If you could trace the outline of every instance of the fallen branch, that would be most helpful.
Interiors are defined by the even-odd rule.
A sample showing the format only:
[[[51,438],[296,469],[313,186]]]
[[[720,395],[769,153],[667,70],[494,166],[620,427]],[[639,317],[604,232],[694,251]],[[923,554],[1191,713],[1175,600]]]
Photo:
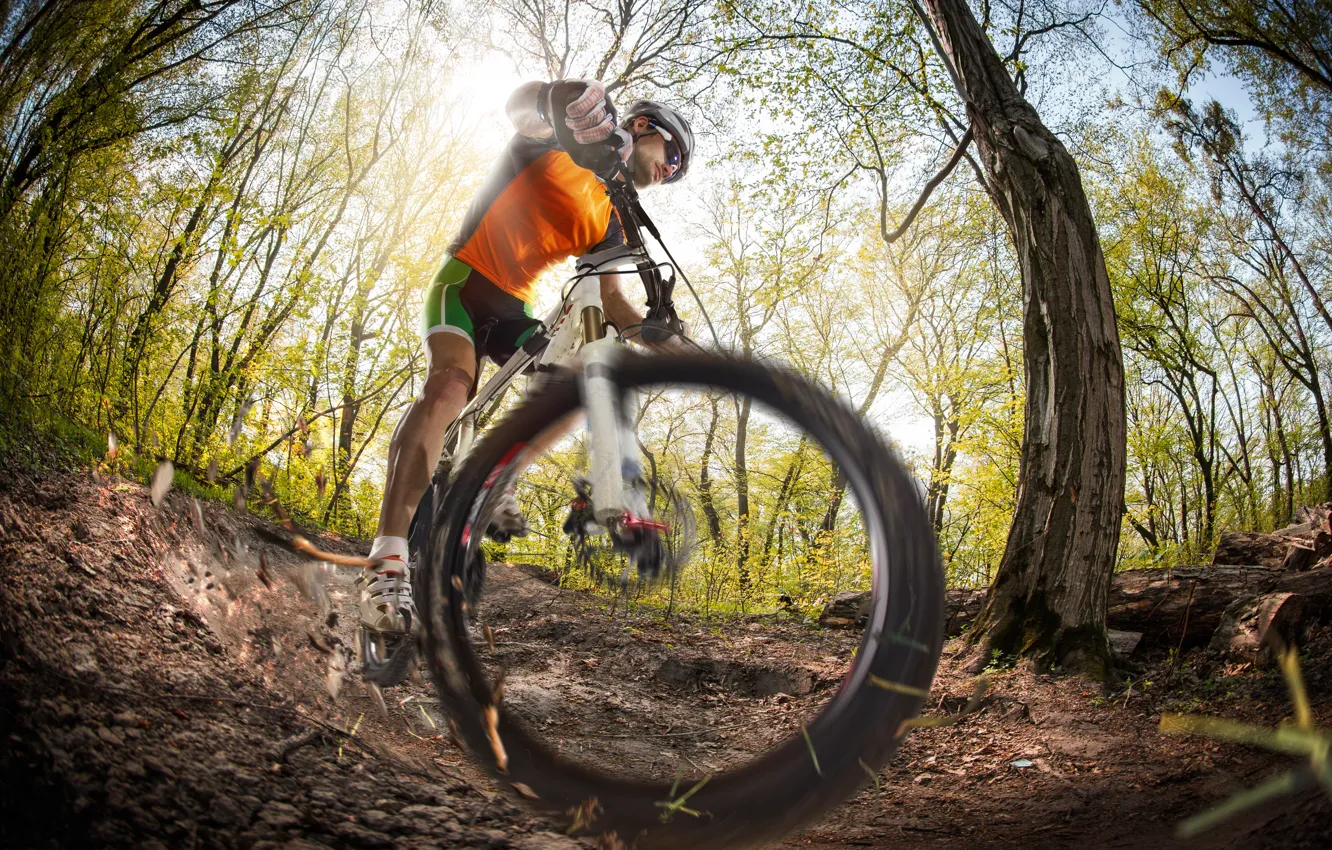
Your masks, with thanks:
[[[263,487],[265,496],[263,502],[272,507],[278,515],[280,523],[292,536],[286,543],[294,550],[318,560],[345,566],[372,567],[379,562],[362,556],[351,556],[322,551],[297,531],[295,524],[275,496],[269,483],[265,480]]]

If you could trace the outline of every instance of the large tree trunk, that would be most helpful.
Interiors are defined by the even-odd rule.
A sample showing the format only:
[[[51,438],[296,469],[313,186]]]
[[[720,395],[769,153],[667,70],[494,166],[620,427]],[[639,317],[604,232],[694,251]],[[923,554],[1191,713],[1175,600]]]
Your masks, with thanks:
[[[1011,231],[1023,276],[1026,405],[1016,510],[1007,545],[988,602],[972,634],[986,656],[992,649],[1104,675],[1110,655],[1105,628],[1107,600],[1119,535],[1125,476],[1125,425],[1123,369],[1112,294],[1092,216],[1073,159],[1022,96],[964,0],[924,0],[947,60],[953,67],[991,190]]]

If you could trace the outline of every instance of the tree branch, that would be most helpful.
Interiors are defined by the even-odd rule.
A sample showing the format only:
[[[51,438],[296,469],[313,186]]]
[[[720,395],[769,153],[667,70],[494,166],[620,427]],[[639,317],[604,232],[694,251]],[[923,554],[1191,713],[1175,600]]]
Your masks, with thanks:
[[[962,158],[973,137],[973,131],[970,126],[962,137],[949,160],[939,172],[925,184],[918,198],[899,226],[891,232],[886,229],[886,222],[882,215],[880,220],[881,235],[886,244],[891,244],[901,237],[910,227],[940,183],[947,178]]]

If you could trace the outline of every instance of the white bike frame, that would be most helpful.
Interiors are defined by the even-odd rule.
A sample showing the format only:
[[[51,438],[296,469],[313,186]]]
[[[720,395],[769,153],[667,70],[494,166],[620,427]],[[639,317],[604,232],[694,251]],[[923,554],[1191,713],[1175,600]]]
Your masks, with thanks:
[[[455,470],[474,444],[477,420],[529,366],[538,373],[557,367],[573,368],[580,376],[580,391],[587,414],[589,433],[590,480],[596,519],[600,524],[624,515],[643,516],[646,511],[642,496],[633,485],[641,473],[632,413],[637,408],[634,393],[617,389],[611,377],[613,364],[623,344],[607,333],[600,291],[600,275],[640,259],[630,248],[620,247],[578,259],[577,278],[562,302],[545,317],[542,324],[550,341],[533,354],[521,348],[480,389],[449,428],[444,456]]]

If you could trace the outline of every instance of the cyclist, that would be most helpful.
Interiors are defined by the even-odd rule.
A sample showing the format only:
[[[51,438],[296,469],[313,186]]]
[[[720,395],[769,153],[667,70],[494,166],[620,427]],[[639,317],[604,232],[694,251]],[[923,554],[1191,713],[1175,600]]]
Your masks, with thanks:
[[[642,100],[631,105],[617,127],[614,107],[599,81],[562,80],[526,83],[511,94],[505,110],[517,131],[486,178],[426,295],[422,326],[428,373],[420,394],[409,406],[392,435],[378,532],[368,557],[378,563],[359,577],[361,625],[374,632],[402,635],[410,631],[415,616],[407,558],[407,534],[413,510],[424,493],[443,448],[444,434],[472,394],[480,356],[505,363],[541,324],[532,316],[533,282],[547,268],[565,259],[625,244],[623,228],[597,175],[619,162],[625,163],[637,188],[674,182],[686,174],[693,150],[693,133],[684,117],[662,104]],[[624,295],[614,273],[599,277],[606,319],[623,329],[643,320]],[[497,512],[492,535],[501,538],[526,532],[516,501],[509,492]],[[652,347],[672,350],[681,344],[673,338]]]

